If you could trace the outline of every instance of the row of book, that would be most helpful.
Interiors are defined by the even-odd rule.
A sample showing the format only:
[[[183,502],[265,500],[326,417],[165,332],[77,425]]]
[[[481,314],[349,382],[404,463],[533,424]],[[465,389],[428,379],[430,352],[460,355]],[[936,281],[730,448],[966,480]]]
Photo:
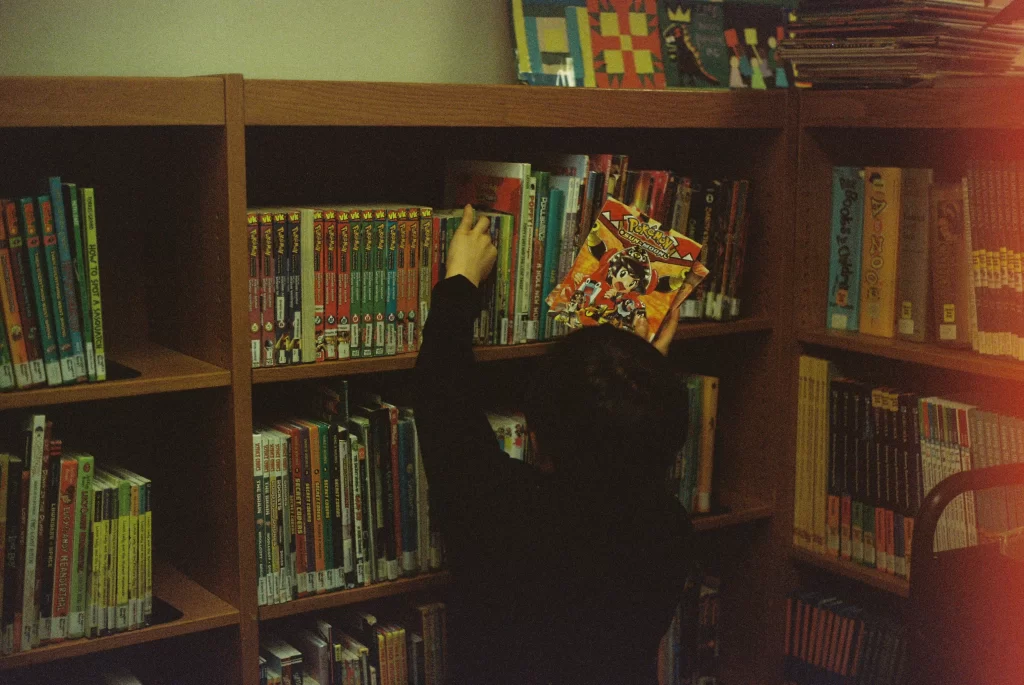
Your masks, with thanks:
[[[827,555],[847,559],[909,579],[911,568],[911,548],[915,518],[926,493],[951,474],[1001,464],[1024,462],[1024,420],[984,410],[970,404],[857,381],[839,375],[827,360],[804,356],[800,360],[800,391],[798,403],[797,490],[793,544]],[[937,527],[932,549],[941,551],[998,541],[1024,525],[1024,491],[1005,487],[961,494],[944,510]]]
[[[349,610],[332,615],[295,623],[287,632],[262,636],[260,643],[260,685],[442,685],[446,680],[446,650],[445,605],[439,601],[375,614],[363,611]]]
[[[350,412],[347,384],[343,381],[313,389],[308,417],[268,421],[253,430],[253,450],[256,548],[259,573],[258,601],[261,606],[326,592],[363,586],[438,569],[441,564],[440,535],[431,529],[426,479],[421,461],[412,410],[385,403],[377,396],[366,396]]]
[[[66,449],[54,430],[53,422],[38,414],[30,416],[24,425],[25,444],[23,451],[0,453],[0,570],[0,625],[3,655],[73,638],[100,636],[150,625],[153,610],[151,480],[115,465],[100,469],[92,455]]]
[[[94,189],[61,182],[60,177],[49,177],[43,195],[15,199],[0,199],[0,304],[3,310],[0,324],[0,391],[106,380],[106,372]]]
[[[688,580],[668,631],[659,651],[658,669],[660,683],[676,685],[715,685],[719,653],[720,579],[706,574],[700,582]]]
[[[832,216],[827,328],[916,341],[930,341],[1024,361],[1024,279],[1021,275],[1021,227],[1018,209],[1018,179],[1024,172],[1020,162],[971,163],[962,179],[952,182],[933,182],[933,170],[884,167],[833,167]]]
[[[701,259],[713,273],[682,306],[682,318],[724,320],[738,317],[749,222],[747,180],[695,179],[660,170],[629,170],[626,155],[556,155],[538,164],[467,161],[451,161],[446,176],[446,202],[452,206],[471,204],[490,220],[491,237],[499,252],[494,273],[483,285],[484,303],[474,326],[474,341],[481,345],[507,345],[549,340],[569,331],[550,311],[546,296],[565,278],[607,198],[619,199],[662,226],[703,244]],[[444,276],[448,244],[461,219],[462,210],[438,210],[420,205],[379,203],[362,206],[251,209],[248,214],[250,343],[253,367],[391,355],[418,350],[421,327],[429,314],[431,288]]]
[[[652,88],[681,87],[714,88],[787,88],[792,80],[777,50],[789,18],[787,7],[795,7],[795,2],[750,3],[744,2],[707,3],[693,0],[512,0],[512,14],[519,81],[535,85],[616,88]]]
[[[908,641],[906,628],[890,619],[868,613],[861,608],[836,597],[826,596],[819,593],[797,591],[787,599],[784,670],[784,685],[814,685],[820,683],[835,683],[843,685],[859,685],[863,683],[885,683],[889,685],[904,685],[909,680]]]

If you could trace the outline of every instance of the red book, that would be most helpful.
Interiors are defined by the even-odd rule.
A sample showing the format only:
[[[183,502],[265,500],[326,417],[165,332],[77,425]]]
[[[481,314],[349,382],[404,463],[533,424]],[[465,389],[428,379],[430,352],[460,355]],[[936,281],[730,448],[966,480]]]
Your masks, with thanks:
[[[297,597],[304,597],[312,593],[307,583],[306,549],[304,491],[303,484],[303,453],[301,436],[297,427],[289,424],[278,424],[273,427],[289,436],[290,454],[285,454],[286,463],[289,465],[292,482],[291,489],[292,497],[289,503],[290,519],[295,551],[294,560],[297,583]]]
[[[17,202],[2,199],[2,212],[7,234],[10,257],[11,274],[14,284],[14,291],[17,297],[21,322],[33,383],[41,384],[46,382],[41,341],[36,312],[32,299],[30,288],[31,278],[24,233],[19,223]]]
[[[62,640],[67,637],[70,602],[70,588],[72,573],[72,560],[74,540],[74,522],[78,472],[78,463],[75,457],[63,457],[60,461],[60,476],[57,507],[57,537],[54,573],[50,640]]]
[[[315,358],[318,363],[326,359],[324,307],[324,274],[325,260],[324,237],[324,223],[322,210],[313,210],[313,245],[314,285],[314,334]]]
[[[323,211],[323,224],[325,249],[324,256],[324,303],[325,355],[327,360],[333,360],[337,358],[337,347],[338,323],[337,319],[338,301],[338,257],[337,234],[337,212],[331,208]]]
[[[586,0],[590,20],[591,48],[597,86],[603,88],[635,88],[664,89],[666,85],[661,49],[661,40],[655,0]]]

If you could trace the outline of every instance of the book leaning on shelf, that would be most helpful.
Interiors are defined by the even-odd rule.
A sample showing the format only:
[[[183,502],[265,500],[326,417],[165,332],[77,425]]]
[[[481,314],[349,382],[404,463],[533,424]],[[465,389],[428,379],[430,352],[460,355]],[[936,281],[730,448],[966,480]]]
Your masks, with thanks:
[[[60,177],[49,177],[45,195],[0,200],[0,304],[3,310],[0,327],[0,390],[20,389],[106,380],[106,360],[103,329],[95,200],[95,190],[61,182]]]
[[[427,491],[412,410],[397,407],[372,396],[350,410],[346,383],[342,380],[333,387],[319,386],[310,391],[310,409],[306,417],[267,421],[254,429],[253,446],[255,519],[259,605],[267,605],[331,591],[365,586],[441,568],[440,535],[431,527]]]
[[[804,356],[800,358],[794,545],[909,579],[915,518],[926,494],[945,478],[954,473],[1001,464],[1024,462],[1024,419],[988,411],[971,404],[862,382],[839,375],[829,361]],[[1006,487],[960,494],[943,512],[935,532],[934,550],[942,551],[1003,540],[1017,535],[1024,524],[1024,499],[1019,488]]]
[[[1023,223],[1017,207],[1018,183],[1024,167],[1020,162],[970,162],[962,179],[936,181],[932,170],[888,167],[833,167],[830,263],[827,328],[973,349],[981,353],[1024,360],[1024,278],[1021,266]]]
[[[0,571],[0,649],[5,655],[68,639],[100,636],[144,627],[151,624],[153,611],[152,558],[152,485],[149,479],[117,466],[99,467],[91,454],[66,450],[45,415],[31,415],[23,425],[24,450],[0,453]]]
[[[698,180],[665,171],[629,170],[627,157],[608,155],[556,155],[535,164],[453,160],[446,171],[446,204],[459,207],[469,203],[491,220],[491,237],[499,252],[493,275],[481,285],[484,303],[474,325],[474,342],[479,345],[511,345],[549,340],[569,332],[568,324],[556,320],[546,297],[566,278],[609,197],[620,202],[655,230],[703,245],[699,258],[713,273],[682,306],[684,319],[731,320],[741,314],[741,289],[750,221],[747,207],[750,188],[748,181]],[[439,209],[415,204],[369,203],[360,205],[324,205],[308,207],[253,208],[248,211],[249,314],[252,367],[263,367],[415,352],[419,347],[421,329],[429,314],[431,288],[444,276],[448,244],[461,219],[461,209]]]

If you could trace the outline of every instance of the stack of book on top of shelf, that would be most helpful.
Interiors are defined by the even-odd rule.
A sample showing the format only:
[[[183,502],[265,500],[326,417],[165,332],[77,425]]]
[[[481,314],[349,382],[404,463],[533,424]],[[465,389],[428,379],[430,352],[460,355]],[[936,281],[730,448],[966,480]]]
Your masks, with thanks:
[[[608,197],[619,200],[640,215],[703,246],[699,259],[713,274],[682,307],[683,319],[729,320],[740,316],[742,283],[750,219],[747,211],[750,183],[743,180],[697,179],[657,170],[629,170],[625,155],[562,155],[537,164],[453,160],[446,175],[446,204],[459,207],[471,204],[490,220],[492,239],[499,251],[494,273],[483,285],[484,305],[473,327],[476,345],[510,345],[549,340],[569,331],[550,311],[545,297],[566,277]],[[250,345],[253,367],[394,355],[419,349],[421,328],[429,314],[430,290],[444,276],[448,244],[461,219],[462,209],[444,210],[413,204],[368,203],[363,205],[327,205],[317,208],[252,208],[248,213]]]
[[[254,488],[259,605],[275,604],[330,591],[360,587],[441,568],[441,537],[431,526],[427,488],[411,409],[399,408],[371,395],[349,410],[347,385],[343,380],[332,387],[319,386],[312,395],[308,418],[291,418],[258,424],[253,433]]]
[[[986,25],[998,12],[997,7],[956,0],[929,0],[925,2],[908,2],[901,0],[882,0],[864,4],[840,0],[806,0],[800,3],[797,20],[788,26],[788,35],[780,47],[781,57],[793,63],[798,82],[819,87],[899,87],[948,76],[991,76],[1014,72],[1024,37],[1024,28],[1007,24]]]
[[[970,349],[983,353],[1024,360],[1024,278],[1021,274],[1022,228],[1015,198],[1017,179],[1024,167],[1014,162],[972,162],[961,180],[934,182],[932,170],[885,167],[834,167],[833,172],[832,223],[827,328]]]
[[[120,467],[99,468],[92,454],[67,450],[44,415],[33,415],[24,424],[25,448],[17,453],[0,453],[0,537],[5,551],[0,557],[0,597],[2,601],[2,653],[9,654],[68,639],[103,635],[150,626],[153,613],[151,480]]]
[[[60,177],[49,177],[45,194],[17,199],[0,199],[0,303],[3,309],[0,326],[0,390],[21,389],[47,385],[56,386],[106,379],[106,361],[103,328],[94,189],[61,182]]]
[[[369,682],[387,685],[443,685],[447,668],[445,624],[446,606],[442,603],[434,602],[381,613],[347,610],[317,618],[298,621],[279,634],[262,635],[260,643],[260,685],[364,685]]]
[[[800,369],[794,545],[829,556],[849,560],[899,577],[910,578],[915,517],[927,492],[952,473],[996,465],[1024,462],[1024,419],[984,410],[971,404],[862,382],[838,375],[829,361],[801,356]],[[1024,524],[1024,499],[1021,488],[1002,487],[961,494],[950,503],[938,521],[933,547],[937,552],[997,541],[1018,535]]]

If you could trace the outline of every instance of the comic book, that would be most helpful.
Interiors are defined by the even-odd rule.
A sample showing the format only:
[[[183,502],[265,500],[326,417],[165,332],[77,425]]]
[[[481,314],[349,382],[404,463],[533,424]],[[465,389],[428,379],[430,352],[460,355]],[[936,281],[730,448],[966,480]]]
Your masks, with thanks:
[[[707,268],[697,260],[702,245],[677,232],[663,230],[660,224],[619,201],[607,198],[566,278],[548,295],[547,302],[556,320],[572,329],[588,325],[609,324],[634,332],[649,340],[653,339],[669,309],[686,299],[708,274]]]

